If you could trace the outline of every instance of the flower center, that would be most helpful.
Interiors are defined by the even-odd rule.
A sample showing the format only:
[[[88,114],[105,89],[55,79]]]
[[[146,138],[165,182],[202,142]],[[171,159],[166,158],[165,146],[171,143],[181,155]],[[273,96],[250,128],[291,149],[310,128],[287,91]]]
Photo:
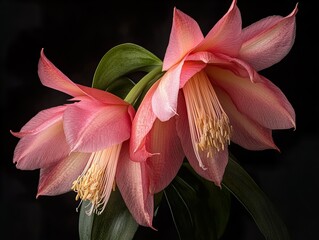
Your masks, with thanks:
[[[91,207],[86,213],[91,216],[92,212],[97,214],[101,214],[104,210],[112,190],[115,186],[115,176],[118,159],[121,148],[121,144],[115,145],[100,151],[92,153],[88,162],[84,170],[80,176],[73,182],[71,189],[77,193],[76,200],[81,199],[81,203],[88,200]]]
[[[227,115],[224,111],[213,88],[213,87],[204,71],[201,71],[196,74],[184,85],[183,90],[185,98],[190,129],[190,132],[196,156],[202,168],[205,168],[202,162],[199,152],[205,153],[207,158],[214,158],[215,153],[225,149],[225,145],[230,144],[230,137],[232,128]]]

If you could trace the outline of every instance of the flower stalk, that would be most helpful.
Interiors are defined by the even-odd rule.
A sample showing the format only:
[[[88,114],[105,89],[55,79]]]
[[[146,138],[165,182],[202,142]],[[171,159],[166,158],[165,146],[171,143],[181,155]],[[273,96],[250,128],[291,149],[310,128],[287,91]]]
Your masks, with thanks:
[[[124,100],[125,101],[133,106],[143,91],[146,86],[153,80],[155,79],[155,77],[159,75],[162,71],[162,65],[158,65],[160,66],[153,67],[155,68],[147,74],[140,80],[137,83],[131,90],[127,95]]]

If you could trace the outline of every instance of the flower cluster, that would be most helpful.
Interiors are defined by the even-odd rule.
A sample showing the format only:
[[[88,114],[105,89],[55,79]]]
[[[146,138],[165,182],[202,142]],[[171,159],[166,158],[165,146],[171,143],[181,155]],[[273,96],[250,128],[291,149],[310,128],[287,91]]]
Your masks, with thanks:
[[[243,29],[240,12],[234,0],[227,12],[204,37],[196,21],[175,7],[169,42],[163,62],[157,60],[157,66],[153,66],[146,77],[131,87],[124,97],[110,91],[107,84],[108,78],[100,78],[93,87],[87,87],[73,82],[48,60],[42,48],[38,68],[38,75],[43,85],[70,95],[70,101],[66,104],[41,111],[22,127],[20,131],[11,133],[20,139],[16,147],[13,160],[17,168],[24,170],[41,169],[37,196],[44,195],[57,195],[73,190],[78,200],[88,202],[86,214],[100,214],[104,210],[113,191],[118,188],[129,210],[138,224],[151,227],[154,213],[154,194],[161,192],[170,184],[178,172],[185,159],[199,175],[220,187],[228,161],[228,145],[232,142],[250,150],[277,149],[272,137],[272,130],[295,128],[295,116],[294,109],[279,88],[258,72],[275,64],[285,57],[293,45],[295,36],[295,18],[297,7],[287,17],[275,16],[267,17]],[[120,81],[118,77],[112,83]],[[101,61],[100,67],[106,62]]]

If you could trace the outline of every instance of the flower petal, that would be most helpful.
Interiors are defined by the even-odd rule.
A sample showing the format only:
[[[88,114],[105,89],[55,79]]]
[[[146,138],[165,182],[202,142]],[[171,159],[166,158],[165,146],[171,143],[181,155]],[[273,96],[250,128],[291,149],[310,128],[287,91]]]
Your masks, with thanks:
[[[166,122],[162,122],[157,119],[154,123],[152,129],[149,134],[147,138],[146,144],[147,148],[151,150],[151,152],[156,153],[147,160],[147,164],[149,168],[150,182],[150,193],[156,193],[163,190],[173,179],[176,175],[182,164],[183,160],[185,156],[178,136],[176,130],[176,122],[175,118],[172,118]]]
[[[174,66],[165,73],[160,80],[159,84],[154,93],[152,99],[152,108],[155,115],[162,121],[166,121],[175,115],[176,115],[177,101],[178,92],[180,87],[180,78],[181,70],[183,65],[183,61],[178,64],[179,65]]]
[[[295,24],[295,16],[297,12],[297,4],[295,8],[291,14],[286,17],[274,16],[268,17],[261,20],[243,29],[243,44],[238,57],[247,62],[251,65],[258,71],[267,68],[280,61],[285,57],[290,50],[293,45],[295,38],[296,25]]]
[[[85,86],[78,84],[77,83],[78,88],[82,90],[84,95],[86,96],[99,101],[106,104],[123,105],[130,105],[124,101],[124,100],[108,92],[98,89]]]
[[[272,149],[278,149],[274,143],[272,137],[272,131],[264,127],[250,119],[245,115],[238,111],[236,107],[229,96],[221,89],[215,86],[214,89],[223,108],[230,120],[231,126],[232,126],[231,141],[247,149],[252,150],[262,150],[271,148]]]
[[[208,180],[213,181],[216,186],[221,187],[221,183],[223,179],[223,177],[228,161],[228,148],[226,147],[225,149],[218,152],[217,151],[215,155],[211,157],[207,157],[206,152],[199,152],[204,168],[203,168],[199,165],[195,155],[194,152],[189,152],[187,155],[188,160],[193,169],[200,175],[207,179]],[[187,147],[186,143],[184,147]]]
[[[58,106],[41,111],[30,120],[23,126],[19,132],[15,132],[11,131],[11,133],[15,136],[20,138],[25,136],[27,135],[36,134],[42,131],[56,123],[57,121],[61,121],[63,112],[66,108],[66,106]]]
[[[130,139],[130,158],[134,161],[146,161],[152,154],[146,148],[145,142],[148,134],[151,129],[156,118],[155,114],[153,113],[152,106],[152,98],[154,93],[158,86],[159,82],[158,80],[148,91],[138,109],[132,123],[132,131]]]
[[[166,71],[178,62],[182,60],[188,52],[204,39],[203,35],[196,21],[178,9],[174,8],[174,11],[172,29],[170,35],[169,43],[166,51],[163,63],[163,71]]]
[[[205,62],[194,60],[196,61],[185,61],[185,63],[183,65],[181,75],[180,84],[180,88],[182,88],[189,79],[204,68],[205,68],[206,64]],[[206,54],[206,51],[205,53],[202,54]]]
[[[228,56],[223,54],[217,53],[214,54],[209,52],[195,52],[197,53],[190,54],[185,60],[182,71],[181,76],[181,87],[183,87],[187,80],[206,66],[207,64],[211,66],[219,66],[223,68],[226,68],[232,71],[237,75],[244,77],[250,77],[251,81],[255,81],[256,76],[258,73],[248,64],[240,59]]]
[[[13,161],[18,169],[27,170],[32,170],[49,166],[68,155],[70,150],[65,138],[61,119],[44,130],[32,135],[27,135],[21,138],[18,143],[15,149],[14,154]]]
[[[191,137],[190,132],[186,106],[185,102],[184,97],[181,92],[179,96],[178,116],[176,117],[177,121],[176,124],[177,128],[177,132],[179,136],[186,156],[189,162],[195,171],[200,175],[206,179],[214,182],[217,186],[221,186],[221,183],[223,176],[228,160],[228,149],[226,149],[217,153],[212,157],[206,157],[208,156],[206,152],[199,152],[200,158],[201,159],[197,159]],[[199,161],[203,164],[205,168],[201,167]]]
[[[65,75],[49,60],[48,60],[44,54],[44,50],[42,48],[40,58],[38,65],[38,71],[39,77],[43,85],[57,90],[65,93],[71,96],[76,97],[86,97],[90,98],[95,99],[104,103],[111,104],[126,104],[123,100],[116,96],[101,90],[80,85],[73,82]]]
[[[221,66],[219,67],[225,68],[232,71],[235,74],[243,78],[248,78],[253,82],[257,81],[260,78],[259,75],[253,67],[246,62],[240,59],[221,54],[215,54],[214,58],[210,61],[207,63],[211,63],[217,66]],[[217,65],[216,63],[217,60]]]
[[[48,60],[44,54],[44,50],[42,48],[38,65],[38,74],[41,81],[43,85],[60,91],[72,96],[78,96],[83,95],[83,93],[79,87],[74,83],[55,66],[52,62]]]
[[[294,110],[289,102],[281,90],[265,78],[259,75],[260,79],[253,84],[248,78],[244,78],[237,76],[232,72],[228,70],[215,67],[207,67],[206,71],[212,82],[212,84],[215,84],[220,87],[230,96],[238,111],[247,116],[254,121],[267,128],[272,129],[286,129],[295,127],[295,115]]]
[[[236,0],[233,1],[228,11],[216,24],[210,31],[202,42],[193,50],[194,52],[203,51],[213,52],[218,53],[222,53],[231,56],[235,56],[237,55],[242,43],[241,36],[242,26],[242,22],[240,12],[236,4]]]
[[[62,194],[71,191],[72,184],[82,172],[86,165],[90,157],[91,153],[85,153],[73,152],[67,157],[63,159],[58,163],[50,167],[44,168],[40,170],[40,177],[37,196],[44,195],[52,196]]]
[[[149,193],[149,178],[147,173],[146,168],[145,162],[134,162],[129,159],[128,148],[128,142],[124,142],[122,146],[122,150],[119,159],[118,166],[116,174],[116,181],[117,185],[128,208],[135,219],[140,225],[152,227],[152,221],[153,217],[154,205],[153,195]]]
[[[76,103],[66,109],[64,115],[64,129],[67,141],[73,151],[92,152],[99,151],[112,145],[120,143],[126,140],[130,137],[131,125],[131,117],[128,111],[128,106],[112,105],[107,105],[94,101],[87,100]]]

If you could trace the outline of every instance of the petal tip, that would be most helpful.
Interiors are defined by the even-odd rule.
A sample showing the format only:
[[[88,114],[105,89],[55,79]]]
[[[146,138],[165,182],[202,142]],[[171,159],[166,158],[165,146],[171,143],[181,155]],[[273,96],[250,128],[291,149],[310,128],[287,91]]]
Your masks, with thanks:
[[[11,130],[9,130],[12,135],[16,137],[19,137],[19,132],[15,132]]]
[[[214,183],[218,188],[222,189],[222,185],[221,184],[222,180],[215,180]]]
[[[297,14],[298,10],[298,8],[299,2],[297,2],[293,11],[292,10],[292,14],[291,12],[289,16],[295,16]]]

